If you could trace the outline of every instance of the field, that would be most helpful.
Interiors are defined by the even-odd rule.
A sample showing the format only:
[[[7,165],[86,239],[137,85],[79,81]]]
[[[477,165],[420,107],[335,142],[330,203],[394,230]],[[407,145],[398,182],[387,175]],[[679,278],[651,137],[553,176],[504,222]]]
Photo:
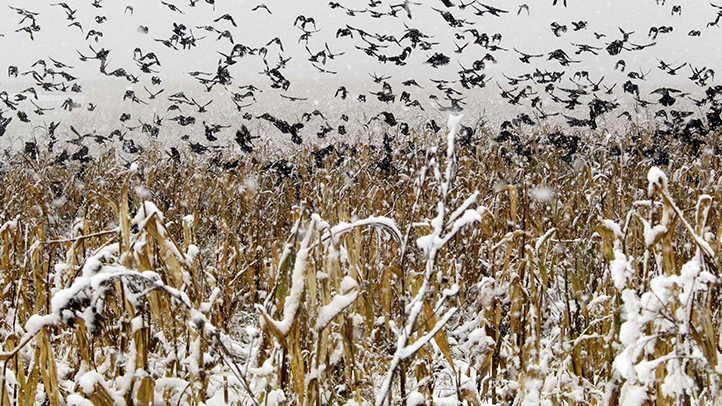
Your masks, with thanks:
[[[464,134],[452,116],[447,136],[433,136],[416,127],[409,137],[388,137],[380,144],[335,145],[322,150],[307,146],[278,161],[268,149],[214,159],[189,153],[176,159],[149,149],[131,166],[111,153],[87,161],[59,161],[44,150],[32,149],[1,159],[0,264],[2,325],[2,404],[37,405],[367,405],[673,405],[720,404],[721,372],[720,256],[722,245],[720,134],[710,133],[702,147],[640,128],[625,134],[548,131]]]

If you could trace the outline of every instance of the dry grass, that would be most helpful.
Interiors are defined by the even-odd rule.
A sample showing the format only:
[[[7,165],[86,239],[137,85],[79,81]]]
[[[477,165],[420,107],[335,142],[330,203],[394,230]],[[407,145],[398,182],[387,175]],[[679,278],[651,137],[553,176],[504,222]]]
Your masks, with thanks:
[[[407,306],[424,285],[428,258],[413,242],[432,231],[431,220],[437,216],[439,176],[446,164],[444,143],[416,133],[412,142],[392,142],[390,155],[381,147],[338,147],[325,157],[306,149],[287,159],[295,168],[288,177],[268,166],[265,152],[215,162],[188,155],[177,163],[163,154],[145,154],[134,172],[110,154],[86,163],[56,164],[41,151],[36,157],[21,154],[1,164],[0,264],[4,378],[2,404],[168,404],[205,404],[212,401],[233,404],[373,404],[410,314]],[[706,404],[716,401],[720,384],[720,250],[722,245],[720,156],[711,148],[694,154],[684,142],[672,139],[663,145],[649,131],[626,135],[600,135],[586,140],[569,160],[571,140],[548,134],[513,134],[519,138],[498,142],[481,133],[471,144],[459,146],[446,206],[450,213],[478,190],[474,208],[481,220],[459,231],[436,256],[420,319],[411,325],[410,343],[426,335],[451,308],[459,309],[429,345],[402,361],[393,376],[389,405],[420,397],[436,401],[505,404],[549,400],[553,404],[617,404],[639,399],[646,404]],[[97,296],[65,305],[72,317],[49,321],[36,332],[37,315],[53,314],[51,299],[81,280],[89,258],[98,258],[103,267],[117,266],[128,272],[83,288]],[[359,226],[331,239],[325,226],[382,215],[396,221],[404,240],[378,225]],[[656,188],[649,196],[647,175],[654,163],[649,146],[665,147],[671,160],[661,168],[668,175],[667,189]],[[709,276],[685,296],[684,265],[697,258]],[[316,322],[329,303],[345,295],[355,299],[331,314],[324,326]],[[652,313],[649,293],[660,295],[661,276],[667,276],[662,306]],[[162,214],[145,213],[146,222],[131,222],[138,210],[152,210],[142,202],[152,201]],[[666,226],[650,244],[645,243],[645,224]],[[626,263],[626,278],[615,287],[614,262]],[[627,337],[622,324],[636,315],[638,336]],[[616,367],[627,361],[638,367],[635,374],[623,374]],[[667,377],[685,382],[681,392],[669,387]],[[294,292],[295,272],[303,272],[305,284]],[[712,252],[700,255],[696,238],[705,241]],[[276,322],[291,317],[292,322],[285,331]],[[709,135],[708,146],[720,145],[718,135]],[[419,186],[419,171],[428,168],[427,178]],[[285,305],[297,293],[298,309]],[[458,292],[440,300],[456,283]],[[605,219],[616,222],[618,233]]]

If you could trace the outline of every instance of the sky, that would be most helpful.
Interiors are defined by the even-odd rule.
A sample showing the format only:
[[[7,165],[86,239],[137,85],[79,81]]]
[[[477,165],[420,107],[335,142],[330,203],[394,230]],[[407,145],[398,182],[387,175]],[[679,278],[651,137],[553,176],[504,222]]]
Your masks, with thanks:
[[[298,15],[313,17],[319,30],[309,42],[309,48],[321,50],[326,41],[334,52],[349,51],[328,66],[345,78],[365,77],[369,70],[405,71],[408,75],[427,73],[422,67],[416,66],[397,69],[391,66],[377,67],[373,61],[364,61],[360,50],[353,49],[353,45],[363,43],[350,38],[335,38],[337,29],[348,24],[368,31],[401,36],[406,23],[434,37],[440,51],[453,51],[453,31],[434,8],[447,9],[439,0],[417,0],[419,5],[411,5],[412,18],[408,20],[402,11],[397,18],[388,17],[374,18],[362,13],[350,18],[342,9],[330,9],[328,1],[317,0],[297,1],[264,1],[273,14],[261,10],[250,11],[261,2],[218,0],[215,8],[201,1],[192,9],[185,1],[172,1],[184,14],[172,11],[159,1],[103,0],[101,8],[92,7],[89,0],[64,2],[77,11],[75,15],[86,31],[95,29],[104,33],[98,44],[86,39],[77,27],[68,27],[64,9],[51,1],[1,1],[9,6],[20,7],[39,13],[37,19],[41,29],[30,42],[28,33],[14,31],[22,17],[11,10],[0,14],[0,41],[7,56],[1,63],[4,67],[29,63],[48,55],[72,61],[78,60],[76,50],[88,54],[88,44],[113,50],[111,58],[114,65],[123,66],[129,62],[134,48],[150,49],[158,46],[154,39],[168,37],[174,23],[183,23],[193,28],[194,35],[206,38],[198,42],[198,47],[188,52],[159,52],[170,67],[162,72],[168,78],[184,77],[189,71],[207,69],[208,62],[218,59],[215,49],[228,40],[216,41],[217,35],[194,27],[212,24],[217,27],[231,30],[235,41],[254,47],[264,46],[270,38],[280,37],[292,59],[288,71],[291,76],[315,78],[321,76],[304,59],[304,48],[298,41],[300,30],[292,25]],[[530,53],[544,52],[554,47],[568,47],[571,33],[555,38],[549,27],[552,22],[568,25],[571,32],[571,21],[587,20],[588,28],[574,37],[575,41],[593,41],[593,32],[606,33],[610,37],[619,34],[618,27],[635,34],[634,39],[643,43],[651,26],[674,26],[674,33],[659,35],[656,53],[663,52],[670,60],[689,61],[695,64],[718,65],[722,59],[720,27],[705,27],[705,23],[714,19],[717,11],[706,1],[668,1],[662,5],[653,0],[608,0],[604,1],[568,0],[568,7],[553,6],[551,0],[526,0],[531,13],[516,15],[520,1],[488,0],[488,4],[510,11],[499,18],[488,16],[476,19],[474,27],[481,32],[502,33],[505,48],[516,47]],[[235,17],[237,28],[224,21],[213,24],[212,20],[227,13]],[[367,5],[367,1],[343,1],[348,8],[363,10]],[[585,58],[583,65],[604,69],[595,58]],[[670,15],[673,4],[682,6],[682,15]],[[641,56],[637,62],[641,65],[655,62],[653,58]],[[91,23],[94,16],[106,16],[108,20],[101,24]],[[703,35],[693,38],[686,34],[693,29],[700,29]],[[149,34],[138,33],[137,28],[142,25],[149,27]],[[468,8],[464,14],[457,8],[449,8],[458,15],[469,15]],[[254,79],[255,73],[247,72],[248,79]],[[133,13],[126,11],[126,6],[132,6]]]
[[[103,0],[100,8],[93,7],[90,0],[66,0],[84,30],[69,25],[65,9],[52,1],[23,0],[1,0],[0,17],[0,41],[5,57],[0,58],[0,72],[7,72],[8,67],[17,66],[21,72],[28,72],[35,61],[51,57],[73,67],[72,72],[83,84],[83,94],[74,97],[114,111],[126,90],[133,90],[145,98],[144,86],[156,90],[150,83],[150,75],[140,75],[141,80],[134,84],[122,79],[106,77],[99,72],[97,61],[81,62],[78,55],[93,55],[90,48],[110,50],[106,71],[122,68],[133,74],[140,74],[133,59],[134,49],[140,48],[143,53],[155,52],[161,62],[158,73],[168,91],[185,90],[204,100],[226,96],[240,85],[253,84],[265,92],[258,96],[283,111],[278,94],[308,98],[331,109],[337,100],[330,94],[342,84],[354,95],[380,90],[370,75],[390,76],[388,81],[395,85],[409,79],[416,79],[424,88],[415,90],[414,96],[424,100],[436,91],[433,80],[456,80],[461,66],[469,67],[489,51],[472,44],[461,54],[454,54],[455,49],[473,38],[466,28],[503,36],[499,45],[507,51],[492,52],[498,62],[485,64],[484,72],[490,80],[485,91],[466,102],[494,111],[506,106],[499,99],[500,88],[511,89],[504,76],[513,77],[538,69],[567,71],[570,78],[575,72],[584,71],[596,80],[603,77],[608,84],[624,81],[631,70],[649,75],[641,87],[678,86],[693,92],[699,90],[686,79],[691,72],[690,67],[719,69],[722,58],[722,28],[705,26],[716,17],[718,9],[704,1],[607,0],[603,1],[567,0],[568,7],[546,0],[507,1],[487,0],[487,4],[509,11],[497,18],[491,15],[475,16],[471,6],[461,10],[462,1],[450,0],[455,6],[448,9],[440,0],[418,0],[410,5],[411,19],[400,11],[398,18],[387,16],[375,18],[368,13],[369,1],[341,1],[342,7],[360,11],[351,16],[341,8],[332,9],[328,1],[263,1],[272,14],[260,9],[252,11],[261,1],[216,0],[215,7],[202,0],[190,8],[189,0],[168,0],[181,11],[176,12],[159,0]],[[281,57],[290,59],[282,73],[292,82],[286,92],[270,88],[261,58],[243,58],[230,69],[234,81],[231,89],[215,89],[211,95],[189,74],[196,71],[213,73],[222,57],[218,52],[229,53],[233,46],[229,39],[200,28],[209,25],[231,32],[234,42],[254,48],[267,47],[267,61],[273,65]],[[368,45],[360,37],[337,37],[337,30],[348,25],[368,32],[402,37],[407,27],[417,28],[437,44],[430,50],[415,49],[404,67],[378,61],[357,48]],[[603,47],[622,36],[620,29],[631,34],[630,43],[657,45],[640,51],[611,56],[603,49],[593,53],[573,54],[578,43]],[[188,50],[171,50],[157,41],[171,37],[174,23],[187,25],[197,39],[197,46]],[[16,78],[1,74],[0,89],[16,92],[34,84],[30,74]],[[34,40],[25,32],[16,30],[29,24],[10,7],[19,7],[38,13],[36,20],[41,29],[33,34]],[[327,47],[331,52],[341,54],[321,66],[334,74],[319,72],[308,60],[309,55]],[[298,40],[302,32],[294,23],[300,15],[314,18],[317,30],[306,43]],[[577,62],[565,68],[545,57],[553,49],[562,49]],[[446,10],[475,24],[455,29],[450,27],[438,10]],[[424,62],[437,52],[452,56],[451,64],[435,68]],[[677,76],[669,75],[657,68],[660,59],[674,66],[688,63]],[[521,63],[515,49],[531,54],[546,54],[533,60],[533,65]],[[674,31],[652,38],[648,35],[650,27],[672,26]],[[568,26],[567,31],[556,37],[549,26],[554,23]],[[57,93],[43,95],[44,99],[55,102],[67,97]],[[387,11],[394,2],[382,1],[373,10]],[[238,27],[225,20],[212,21],[227,13],[233,16]],[[380,51],[390,54],[401,52],[402,47],[393,45]],[[86,36],[91,29],[104,33],[97,41]],[[572,22],[587,21],[586,29],[574,31]],[[615,69],[620,58],[626,61],[626,70]],[[281,40],[285,50],[268,41],[275,37]],[[530,10],[517,13],[521,4],[527,4]],[[700,36],[688,36],[691,30],[700,30]],[[681,13],[671,13],[675,5],[681,6]],[[139,26],[148,27],[148,34],[138,31]],[[96,17],[108,17],[101,23],[95,22]],[[166,106],[152,107],[161,112]],[[607,35],[598,39],[595,33]]]

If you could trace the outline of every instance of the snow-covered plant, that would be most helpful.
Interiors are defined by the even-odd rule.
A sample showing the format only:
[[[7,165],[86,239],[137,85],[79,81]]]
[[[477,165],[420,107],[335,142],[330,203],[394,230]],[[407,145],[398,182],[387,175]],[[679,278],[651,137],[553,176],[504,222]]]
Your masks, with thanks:
[[[211,289],[208,301],[199,300],[204,293],[194,289],[191,274],[197,272],[194,258],[198,251],[194,244],[181,251],[168,232],[163,215],[153,203],[145,201],[138,209],[132,221],[120,212],[122,226],[92,235],[81,235],[61,242],[70,244],[64,261],[56,263],[49,290],[50,313],[33,315],[21,326],[15,326],[19,336],[7,352],[0,354],[0,359],[14,363],[16,374],[8,383],[13,390],[10,399],[21,404],[33,404],[40,382],[44,399],[52,405],[97,403],[122,405],[130,403],[151,404],[160,401],[177,404],[203,402],[214,397],[245,399],[255,403],[255,395],[237,362],[239,356],[249,357],[250,350],[232,342],[210,322],[209,317],[221,291],[216,287]],[[111,236],[111,238],[78,262],[79,243],[89,238]],[[54,344],[60,342],[73,345],[76,351],[68,352]],[[42,244],[36,244],[31,253],[38,252]],[[33,376],[38,370],[42,381]]]
[[[644,240],[655,268],[647,284],[636,284],[640,288],[634,289],[628,280],[636,276],[629,273],[633,268],[622,252],[617,249],[609,269],[621,294],[624,321],[619,330],[620,354],[614,359],[614,367],[622,383],[619,393],[619,404],[641,405],[651,401],[660,404],[703,404],[719,399],[722,382],[722,367],[719,363],[719,332],[714,329],[716,287],[721,283],[714,261],[716,254],[709,242],[715,237],[707,232],[712,196],[700,194],[695,210],[695,226],[689,222],[672,197],[667,176],[658,167],[653,167],[648,175],[650,197],[660,197],[662,213],[656,224],[640,217],[644,225]],[[677,222],[681,222],[695,249],[694,255],[678,269],[670,241]],[[654,199],[648,206],[655,207]]]
[[[267,145],[247,157],[222,152],[172,155],[147,149],[134,166],[111,154],[85,161],[58,161],[41,151],[36,157],[16,156],[0,165],[0,333],[2,337],[0,403],[30,405],[138,404],[151,399],[157,404],[221,404],[279,406],[294,404],[368,406],[383,398],[393,406],[441,404],[481,405],[674,403],[709,404],[716,400],[720,319],[718,271],[720,266],[722,178],[721,134],[711,132],[701,153],[691,156],[683,140],[666,139],[668,179],[655,170],[649,180],[649,144],[660,135],[650,131],[582,136],[549,129],[527,132],[514,127],[498,135],[484,126],[459,130],[451,150],[426,116],[406,137],[379,129],[384,146],[338,143],[279,154]],[[382,398],[381,386],[389,376],[387,397]]]
[[[423,253],[425,264],[420,286],[408,303],[403,303],[403,324],[396,333],[395,352],[381,385],[376,395],[375,406],[381,406],[390,394],[390,388],[393,380],[403,363],[414,356],[419,350],[436,336],[457,311],[457,307],[448,307],[446,301],[457,294],[459,287],[455,284],[446,289],[442,288],[442,275],[437,268],[437,257],[442,249],[461,230],[469,225],[481,220],[481,215],[472,207],[476,205],[478,191],[466,198],[460,206],[451,211],[448,207],[450,192],[453,185],[457,163],[455,140],[462,116],[450,116],[448,122],[448,130],[446,150],[446,164],[445,173],[441,173],[441,163],[433,156],[427,166],[421,171],[418,183],[418,193],[424,193],[427,169],[431,169],[437,185],[436,215],[430,222],[432,232],[417,239],[416,243]],[[423,317],[430,318],[440,316],[429,332],[414,337],[414,332],[418,331],[418,324],[425,307],[433,309],[431,315],[427,314]],[[401,257],[404,257],[409,233],[401,246]],[[437,345],[447,347],[446,339],[439,336],[439,340],[443,339],[444,345],[437,341]],[[405,397],[403,383],[400,396]]]

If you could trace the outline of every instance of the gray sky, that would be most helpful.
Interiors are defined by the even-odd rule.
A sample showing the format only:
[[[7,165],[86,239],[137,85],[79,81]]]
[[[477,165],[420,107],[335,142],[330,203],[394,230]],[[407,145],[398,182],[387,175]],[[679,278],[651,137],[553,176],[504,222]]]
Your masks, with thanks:
[[[718,71],[722,57],[722,27],[705,27],[718,13],[707,1],[689,0],[667,1],[662,5],[653,0],[568,0],[568,7],[552,4],[552,0],[526,0],[531,13],[516,14],[521,1],[486,0],[486,3],[509,11],[498,18],[490,15],[476,16],[473,9],[446,8],[440,0],[417,0],[418,5],[411,5],[412,19],[408,19],[403,11],[394,17],[373,18],[369,13],[358,12],[353,18],[341,9],[331,9],[325,0],[291,1],[264,0],[272,15],[263,10],[251,11],[261,1],[218,0],[215,9],[201,0],[192,8],[186,0],[168,0],[184,13],[173,12],[159,0],[104,0],[101,8],[92,7],[89,0],[66,0],[84,29],[69,26],[65,10],[51,1],[0,0],[0,42],[4,55],[0,60],[0,88],[13,92],[35,84],[29,75],[9,79],[5,73],[10,65],[18,66],[21,72],[30,70],[35,61],[51,57],[73,66],[70,72],[78,78],[85,91],[75,99],[95,102],[100,107],[115,111],[126,89],[133,89],[143,100],[148,98],[143,86],[156,90],[167,86],[166,96],[180,89],[203,100],[225,97],[239,85],[254,84],[265,92],[258,96],[283,111],[278,89],[269,89],[270,80],[260,73],[265,68],[259,57],[244,57],[228,69],[235,80],[229,90],[217,86],[210,95],[188,75],[194,71],[214,72],[220,57],[218,51],[228,53],[233,48],[229,40],[198,28],[209,24],[232,33],[234,41],[255,48],[265,46],[273,37],[279,37],[284,45],[284,53],[274,44],[268,45],[268,63],[275,64],[281,54],[290,60],[282,73],[293,82],[285,95],[305,96],[328,109],[340,101],[318,93],[328,93],[343,83],[353,95],[381,89],[368,74],[391,75],[397,93],[401,92],[397,83],[414,77],[425,89],[407,89],[424,102],[435,89],[429,79],[457,80],[460,64],[467,67],[490,51],[471,43],[462,54],[454,54],[455,44],[461,45],[474,39],[464,29],[473,28],[481,32],[503,34],[500,46],[508,50],[492,52],[499,63],[488,63],[483,71],[491,80],[483,93],[468,101],[486,111],[505,110],[507,106],[499,101],[497,84],[508,89],[512,88],[502,74],[512,77],[540,69],[567,71],[567,78],[577,71],[588,71],[592,79],[605,78],[605,83],[623,82],[630,71],[651,72],[640,87],[648,91],[662,85],[673,85],[700,92],[687,78],[690,74],[689,66],[713,68]],[[387,34],[400,38],[408,25],[430,36],[429,41],[439,44],[430,50],[415,49],[405,66],[379,62],[355,47],[367,44],[357,36],[336,38],[336,31],[347,24],[371,33]],[[89,47],[110,49],[107,72],[121,67],[133,74],[140,73],[132,58],[134,48],[157,53],[162,65],[157,74],[165,81],[161,87],[152,87],[149,74],[141,75],[139,83],[133,84],[122,78],[109,78],[99,73],[97,60],[83,63],[78,60],[78,52],[91,56]],[[673,33],[659,34],[656,46],[611,57],[605,50],[575,55],[575,43],[603,47],[622,36],[619,28],[632,33],[630,43],[645,44],[654,41],[647,35],[651,26],[673,26]],[[322,51],[327,43],[332,53],[345,53],[327,62],[323,67],[338,74],[319,73],[308,60],[308,52],[298,38],[302,32],[293,23],[299,15],[315,18],[318,31],[309,38],[308,47],[311,52]],[[173,23],[184,23],[198,39],[197,47],[187,50],[170,50],[154,40],[171,37]],[[571,58],[582,62],[563,67],[545,57],[533,59],[533,64],[522,64],[513,48],[532,54],[546,54],[555,49],[563,49]],[[32,41],[27,33],[14,30],[30,24],[7,6],[22,7],[38,13],[37,21],[41,29]],[[451,28],[434,8],[446,10],[474,24],[458,29]],[[441,52],[453,58],[450,64],[436,69],[423,62],[437,52]],[[690,64],[673,77],[658,69],[658,58],[672,65]],[[365,11],[369,1],[340,1],[346,8]],[[169,102],[160,96],[164,103],[151,101],[147,111],[164,112]],[[549,27],[554,22],[568,26],[568,31],[557,38]],[[214,24],[213,19],[227,13],[234,17],[238,28],[223,20]],[[43,96],[46,101],[64,100],[68,95],[56,92]],[[584,20],[589,24],[585,30],[573,31],[571,23]],[[390,55],[400,53],[402,48],[394,44],[380,51]],[[97,42],[85,35],[92,29],[104,32]],[[394,2],[385,1],[374,10],[385,12]],[[620,58],[626,61],[627,71],[614,70]],[[682,15],[671,15],[673,5],[682,6]],[[137,32],[140,25],[149,27],[148,35]],[[98,15],[108,19],[100,25],[93,20]],[[692,30],[701,30],[698,38],[687,35]],[[597,39],[594,33],[604,33],[606,37]],[[126,6],[132,6],[134,13],[126,12]],[[465,35],[464,39],[453,37],[456,33]],[[457,7],[463,2],[451,0]]]
[[[24,66],[49,55],[80,68],[75,49],[87,55],[89,45],[111,49],[109,67],[133,67],[132,52],[136,47],[157,52],[163,64],[161,75],[167,79],[184,78],[188,72],[213,68],[218,58],[217,50],[230,50],[230,41],[193,27],[211,24],[231,31],[235,41],[253,47],[263,46],[272,38],[278,36],[284,44],[285,55],[293,57],[285,71],[289,77],[323,78],[330,76],[316,71],[305,58],[307,54],[298,40],[300,30],[292,25],[298,15],[314,17],[320,31],[310,38],[309,49],[320,52],[327,41],[332,52],[347,52],[325,66],[339,73],[337,78],[366,78],[369,71],[385,72],[399,76],[454,76],[458,66],[435,70],[418,63],[438,51],[448,52],[453,49],[453,30],[433,8],[446,9],[439,0],[417,0],[421,5],[412,7],[412,19],[407,19],[402,11],[398,17],[373,18],[362,12],[351,18],[341,9],[332,10],[324,0],[290,1],[264,1],[274,15],[261,10],[250,12],[259,2],[218,0],[215,9],[201,0],[193,9],[184,1],[173,1],[185,14],[176,13],[156,0],[104,0],[102,9],[91,7],[88,0],[79,1],[67,0],[66,4],[78,9],[76,15],[86,33],[92,28],[105,34],[97,44],[74,27],[67,27],[64,10],[49,1],[3,1],[6,5],[19,6],[40,13],[37,19],[42,31],[35,33],[36,41],[30,41],[27,32],[13,32],[21,17],[10,10],[0,13],[0,31],[6,35],[0,39],[6,56],[0,64],[5,72],[8,65]],[[483,32],[503,34],[502,46],[508,49],[515,47],[527,53],[544,53],[556,48],[573,51],[572,42],[600,45],[620,36],[617,26],[634,33],[631,40],[641,43],[650,42],[647,33],[651,26],[669,25],[674,27],[674,33],[659,35],[656,47],[629,56],[628,65],[656,66],[655,56],[663,54],[671,61],[688,61],[694,65],[718,65],[722,57],[720,27],[705,28],[705,23],[713,19],[717,11],[704,1],[676,1],[682,8],[682,16],[671,16],[672,3],[657,5],[654,0],[568,0],[569,7],[553,6],[551,0],[525,2],[530,6],[531,16],[515,14],[521,1],[488,0],[490,4],[510,11],[499,19],[492,16],[476,17],[470,7],[462,11],[457,8],[447,9],[458,16],[477,22],[471,27]],[[401,36],[406,24],[433,36],[432,41],[441,43],[434,50],[415,52],[415,63],[398,68],[389,63],[381,65],[352,46],[364,44],[357,38],[335,38],[337,29],[347,24],[370,32]],[[152,39],[170,37],[173,22],[189,25],[197,37],[206,36],[194,49],[185,52],[166,49]],[[585,53],[579,68],[604,72],[617,60],[603,53],[599,58]],[[248,59],[238,63],[245,69],[237,69],[237,80],[256,80],[262,63]],[[530,68],[522,63],[500,64],[498,71],[522,72]],[[568,25],[570,31],[558,38],[554,37],[549,27],[552,22]],[[572,33],[571,21],[588,20],[588,29]],[[233,15],[238,25],[237,29],[225,21],[211,22],[225,13]],[[342,1],[346,7],[362,10],[367,7],[367,1]],[[467,52],[460,58],[472,61],[486,52],[478,48],[475,52]],[[109,17],[104,24],[95,24],[92,20],[97,15]],[[149,26],[150,32],[146,36],[137,32],[138,25]],[[700,29],[703,35],[693,38],[686,34],[693,29]],[[269,46],[269,62],[275,58],[276,46]],[[592,32],[607,33],[607,38],[596,40]],[[123,11],[128,4],[135,9],[132,15]],[[499,57],[515,60],[514,52]],[[87,71],[98,71],[93,64],[87,64]],[[389,10],[385,4],[378,10]]]

